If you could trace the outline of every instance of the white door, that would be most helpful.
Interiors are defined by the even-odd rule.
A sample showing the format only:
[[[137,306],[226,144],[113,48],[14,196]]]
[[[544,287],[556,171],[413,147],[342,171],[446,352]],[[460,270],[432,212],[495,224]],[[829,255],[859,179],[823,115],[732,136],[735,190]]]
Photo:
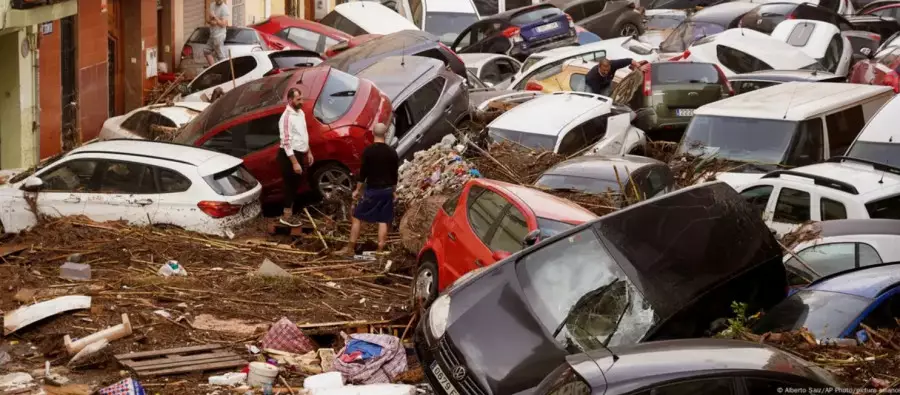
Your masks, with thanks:
[[[787,187],[780,187],[771,195],[774,200],[774,205],[770,205],[772,212],[770,227],[775,230],[778,235],[781,236],[794,230],[802,224],[812,220],[818,220],[819,216],[815,211],[812,202],[813,200],[809,192]]]
[[[139,225],[148,225],[158,209],[158,195],[153,173],[151,167],[140,163],[112,160],[107,160],[101,163],[102,167],[98,173],[99,180],[96,191],[85,198],[84,214],[90,219],[100,222],[124,220],[130,224]]]
[[[83,215],[86,199],[94,185],[95,179],[99,162],[93,159],[77,159],[63,162],[36,174],[43,182],[42,190],[36,194],[36,206],[39,214],[51,217],[61,217]],[[35,224],[36,220],[27,198],[23,198],[15,204],[23,209],[15,207],[11,215],[11,225],[23,223],[25,227]],[[33,196],[34,194],[27,193],[23,196]]]
[[[210,217],[198,210],[199,199],[197,195],[190,192],[192,184],[190,180],[178,171],[164,168],[156,168],[159,190],[158,201],[158,208],[152,218],[154,224],[172,225],[188,229],[194,229],[203,228],[203,222],[209,222]]]

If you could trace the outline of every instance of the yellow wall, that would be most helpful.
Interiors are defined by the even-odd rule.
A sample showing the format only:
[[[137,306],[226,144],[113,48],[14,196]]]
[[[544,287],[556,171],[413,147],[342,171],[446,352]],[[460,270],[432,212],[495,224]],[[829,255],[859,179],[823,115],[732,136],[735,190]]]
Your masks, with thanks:
[[[0,81],[0,168],[9,169],[30,166],[35,163],[36,152],[35,133],[32,129],[32,121],[34,117],[34,76],[32,64],[34,53],[28,53],[24,58],[21,54],[21,42],[28,37],[24,28],[13,32],[0,35],[0,56],[6,60],[0,63],[0,75],[4,76]]]
[[[245,26],[261,22],[266,19],[265,12],[265,4],[266,0],[245,0],[245,16],[246,20],[244,22]],[[279,0],[269,0],[274,3]]]
[[[284,15],[285,13],[285,1],[283,0],[271,0],[271,15]]]

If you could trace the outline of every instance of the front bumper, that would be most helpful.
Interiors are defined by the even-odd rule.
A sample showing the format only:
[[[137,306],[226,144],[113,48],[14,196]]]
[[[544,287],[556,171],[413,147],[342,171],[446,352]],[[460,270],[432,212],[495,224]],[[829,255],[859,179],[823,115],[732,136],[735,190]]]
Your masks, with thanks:
[[[441,395],[486,395],[490,394],[481,387],[470,374],[463,374],[464,379],[460,380],[453,376],[461,367],[465,373],[466,367],[448,341],[446,333],[443,339],[435,340],[427,333],[427,314],[425,319],[419,320],[414,336],[414,340],[416,355],[422,367],[424,375],[435,393]],[[436,365],[446,378],[442,383],[432,369]],[[445,389],[444,385],[450,385],[452,390]]]

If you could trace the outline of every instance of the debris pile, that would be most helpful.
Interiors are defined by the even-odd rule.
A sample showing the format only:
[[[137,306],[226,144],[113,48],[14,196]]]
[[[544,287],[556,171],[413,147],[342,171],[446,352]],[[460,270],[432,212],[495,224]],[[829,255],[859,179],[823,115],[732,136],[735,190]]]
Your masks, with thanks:
[[[399,167],[399,183],[396,189],[396,197],[400,212],[412,202],[418,201],[433,195],[453,193],[463,186],[468,179],[481,176],[479,172],[473,168],[462,156],[466,151],[466,145],[457,144],[456,136],[447,135],[437,144],[426,150],[415,153],[413,161],[406,161]]]

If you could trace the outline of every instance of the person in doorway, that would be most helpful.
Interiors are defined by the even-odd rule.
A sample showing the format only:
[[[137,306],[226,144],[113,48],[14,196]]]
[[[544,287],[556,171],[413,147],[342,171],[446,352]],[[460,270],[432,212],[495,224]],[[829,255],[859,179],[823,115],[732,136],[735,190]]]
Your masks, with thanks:
[[[591,68],[586,75],[585,79],[585,83],[591,93],[608,96],[610,92],[613,79],[617,70],[629,66],[633,68],[639,67],[641,63],[629,58],[610,61],[604,58],[599,60],[597,65]]]
[[[386,242],[389,225],[393,222],[394,211],[394,189],[398,181],[399,158],[395,150],[389,145],[384,142],[389,128],[385,124],[379,123],[373,127],[374,143],[370,145],[363,151],[361,167],[358,178],[356,188],[352,194],[354,200],[358,199],[361,193],[363,197],[358,202],[353,214],[349,244],[335,254],[342,255],[350,255],[354,254],[361,227],[361,222],[378,223],[378,253],[382,253]]]
[[[305,113],[302,109],[303,100],[300,91],[296,88],[291,88],[287,94],[287,105],[279,121],[280,149],[277,158],[280,165],[283,179],[284,191],[284,199],[283,214],[279,220],[281,224],[291,227],[300,227],[301,223],[299,215],[295,215],[293,211],[297,191],[300,185],[302,175],[312,164],[314,159],[309,146],[309,138],[307,129]]]
[[[209,31],[208,47],[205,53],[206,59],[211,67],[216,62],[225,59],[227,56],[225,52],[225,41],[227,28],[230,17],[230,12],[225,0],[216,0],[210,4],[209,14],[210,16],[208,22],[210,33]]]

